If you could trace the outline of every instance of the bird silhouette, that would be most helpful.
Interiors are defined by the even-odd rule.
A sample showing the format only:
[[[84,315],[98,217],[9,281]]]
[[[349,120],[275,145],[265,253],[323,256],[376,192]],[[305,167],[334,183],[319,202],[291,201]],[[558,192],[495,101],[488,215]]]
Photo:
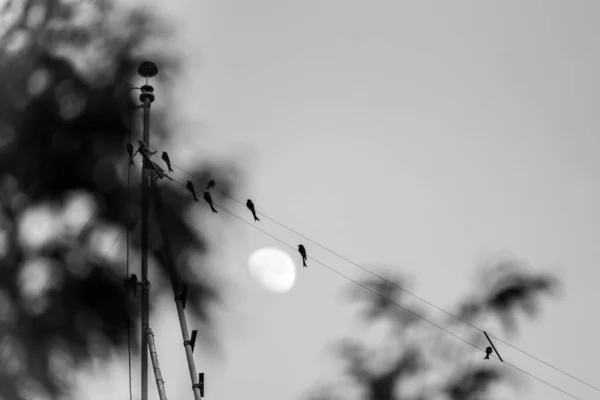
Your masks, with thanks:
[[[486,354],[485,358],[486,360],[489,359],[490,354],[494,353],[493,352],[493,350],[491,346],[488,346],[486,349]]]
[[[256,215],[255,207],[254,206],[253,202],[249,199],[247,199],[246,205],[248,209],[252,212],[254,219],[255,222],[260,220]]]
[[[133,151],[133,147],[131,143],[129,143],[126,145],[126,149],[129,157],[129,165],[134,165],[133,156],[134,158]]]
[[[169,172],[173,172],[173,168],[172,170],[171,165],[170,159],[167,153],[168,152],[163,152],[161,157],[163,161],[167,164],[168,170]]]
[[[306,262],[307,256],[306,251],[303,245],[301,244],[299,245],[298,246],[298,250],[301,255],[303,259],[303,267],[307,267]]]
[[[156,153],[158,151],[150,152],[145,143],[143,140],[138,140],[138,149],[135,153],[134,155],[138,153],[136,152],[141,152],[143,156],[144,155],[148,157],[150,157]]]
[[[125,280],[125,287],[130,290],[132,290],[135,296],[137,297],[137,292],[138,280],[136,274],[132,274],[130,278],[126,279]]]
[[[188,180],[187,183],[186,187],[192,194],[195,201],[197,202],[199,201],[196,195],[194,186],[192,182]]]
[[[213,213],[217,213],[217,211],[214,207],[213,205],[211,196],[209,192],[204,192],[204,193],[203,197],[205,201],[209,204]]]
[[[216,184],[214,179],[211,179],[208,183],[206,189],[207,190],[212,188],[215,187],[215,183]]]

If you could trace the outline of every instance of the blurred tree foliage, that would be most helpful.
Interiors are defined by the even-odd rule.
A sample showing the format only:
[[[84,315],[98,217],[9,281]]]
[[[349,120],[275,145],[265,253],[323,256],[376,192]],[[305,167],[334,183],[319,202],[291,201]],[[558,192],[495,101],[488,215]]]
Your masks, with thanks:
[[[497,359],[484,360],[485,353],[473,357],[473,348],[415,315],[419,315],[456,334],[483,349],[489,345],[481,332],[469,326],[493,326],[511,337],[517,333],[518,324],[517,317],[520,310],[530,317],[537,315],[539,298],[545,294],[555,294],[559,286],[556,277],[545,273],[534,274],[527,271],[524,263],[514,259],[503,258],[481,268],[476,292],[460,303],[456,309],[444,313],[444,320],[429,317],[423,307],[415,307],[406,293],[406,279],[400,276],[386,274],[363,280],[362,285],[383,296],[379,296],[354,284],[348,289],[349,298],[362,306],[362,319],[371,331],[377,332],[377,346],[368,345],[374,339],[345,338],[336,343],[336,352],[344,366],[344,377],[349,385],[343,387],[323,382],[308,395],[309,400],[363,399],[368,400],[474,400],[494,398],[493,389],[517,387],[521,382],[513,371],[503,368]]]
[[[25,0],[3,2],[0,47],[0,229],[0,398],[11,400],[29,399],[35,391],[49,398],[58,398],[70,388],[67,371],[81,367],[93,357],[108,357],[113,350],[122,351],[127,349],[127,327],[130,323],[133,350],[139,352],[138,299],[126,292],[123,283],[125,276],[124,260],[98,255],[98,233],[111,226],[119,232],[131,228],[131,255],[139,254],[140,200],[139,181],[141,158],[137,156],[129,188],[125,145],[133,133],[133,145],[141,136],[141,127],[130,123],[132,113],[138,102],[128,83],[142,80],[135,72],[141,61],[148,58],[159,66],[160,74],[152,80],[166,88],[180,66],[174,56],[141,50],[149,38],[166,37],[171,33],[147,13],[117,7],[108,1]],[[187,312],[204,326],[199,337],[215,344],[209,327],[211,308],[220,297],[213,281],[198,276],[203,267],[189,264],[208,251],[206,240],[189,224],[186,210],[195,203],[186,190],[165,180],[160,182],[164,213],[178,270],[189,285]],[[155,211],[150,210],[150,266],[158,270],[158,279],[152,282],[151,298],[170,288]],[[202,165],[191,171],[200,187],[212,177],[217,177],[220,190],[227,194],[238,179],[235,165],[228,164]],[[67,220],[56,222],[79,195],[88,200],[89,216],[77,223]],[[152,116],[153,144],[168,130],[167,116],[153,109]],[[51,220],[52,234],[39,238]],[[224,205],[227,198],[216,195],[216,202]],[[139,272],[139,266],[131,264],[132,272]],[[36,291],[29,290],[37,282]]]

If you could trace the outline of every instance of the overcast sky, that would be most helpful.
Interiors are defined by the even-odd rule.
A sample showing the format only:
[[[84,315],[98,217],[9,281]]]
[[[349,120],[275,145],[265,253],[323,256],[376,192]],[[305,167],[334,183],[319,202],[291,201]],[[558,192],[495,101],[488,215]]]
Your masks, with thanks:
[[[184,70],[174,87],[177,130],[167,147],[175,164],[191,167],[198,158],[240,157],[246,179],[237,199],[252,198],[258,210],[358,263],[384,264],[413,278],[414,292],[441,307],[451,308],[472,285],[477,265],[487,257],[505,251],[529,262],[533,269],[551,268],[563,280],[565,291],[560,299],[544,302],[539,320],[523,323],[521,334],[510,343],[598,387],[597,355],[600,262],[600,201],[599,120],[597,116],[599,50],[597,45],[600,4],[596,1],[494,1],[218,0],[139,0],[171,18],[179,39],[171,46],[185,53]],[[313,263],[300,271],[296,286],[287,294],[270,294],[249,279],[247,257],[255,248],[280,244],[247,225],[220,212],[213,216],[221,241],[211,258],[226,280],[227,307],[218,316],[224,358],[210,358],[201,347],[195,351],[197,369],[206,373],[206,399],[295,400],[321,379],[338,376],[331,366],[333,341],[350,333],[355,316],[340,293],[351,282]],[[192,399],[191,388],[175,307],[169,296],[151,319],[169,399]],[[505,346],[500,352],[507,361],[583,399],[599,398],[597,392]],[[361,271],[265,219],[259,226],[294,246],[303,241],[309,254],[354,279],[364,277]],[[97,370],[85,399],[128,398],[123,368]],[[524,376],[528,390],[514,399],[568,399],[566,395]],[[239,204],[228,209],[251,221],[251,215]],[[151,371],[150,400],[158,397]],[[134,369],[134,395],[139,389],[139,370]],[[163,100],[157,87],[156,107]],[[465,344],[464,352],[477,352]],[[299,264],[297,253],[289,252]]]

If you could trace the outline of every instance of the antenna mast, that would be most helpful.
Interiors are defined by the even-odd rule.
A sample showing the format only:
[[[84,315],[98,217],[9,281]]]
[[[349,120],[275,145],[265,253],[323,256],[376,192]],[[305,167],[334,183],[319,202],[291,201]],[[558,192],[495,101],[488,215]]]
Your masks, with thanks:
[[[141,332],[141,400],[148,400],[148,337],[147,333],[149,329],[149,293],[148,270],[148,219],[150,195],[149,185],[150,173],[150,168],[149,161],[144,158],[142,172],[141,202],[142,212],[141,241],[141,284],[142,288],[141,293],[141,323],[142,327]],[[150,147],[150,107],[155,98],[153,94],[153,87],[148,84],[148,78],[156,76],[158,72],[156,65],[149,61],[143,61],[138,69],[138,75],[146,78],[146,84],[141,87],[142,94],[138,97],[143,104],[143,140],[146,146]]]

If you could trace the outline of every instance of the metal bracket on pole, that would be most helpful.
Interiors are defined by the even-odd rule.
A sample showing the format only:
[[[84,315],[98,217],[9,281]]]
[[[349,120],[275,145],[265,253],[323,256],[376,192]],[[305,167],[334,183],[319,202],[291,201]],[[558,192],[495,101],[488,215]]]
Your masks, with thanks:
[[[192,352],[193,353],[197,336],[198,331],[197,330],[193,330],[192,333],[190,340],[185,340],[183,341],[184,347],[190,344]]]
[[[204,373],[199,373],[199,384],[201,396],[204,397]]]
[[[191,348],[193,353],[195,346],[195,344],[197,336],[198,331],[196,330],[192,330],[192,332],[190,342]]]
[[[175,301],[180,300],[182,304],[182,308],[185,309],[187,296],[188,287],[187,284],[183,284],[182,287],[183,287],[181,292],[180,294],[175,296]]]
[[[203,399],[204,395],[204,373],[199,373],[198,376],[198,382],[197,384],[193,384],[192,387],[194,389],[198,388],[200,392],[200,395]]]

